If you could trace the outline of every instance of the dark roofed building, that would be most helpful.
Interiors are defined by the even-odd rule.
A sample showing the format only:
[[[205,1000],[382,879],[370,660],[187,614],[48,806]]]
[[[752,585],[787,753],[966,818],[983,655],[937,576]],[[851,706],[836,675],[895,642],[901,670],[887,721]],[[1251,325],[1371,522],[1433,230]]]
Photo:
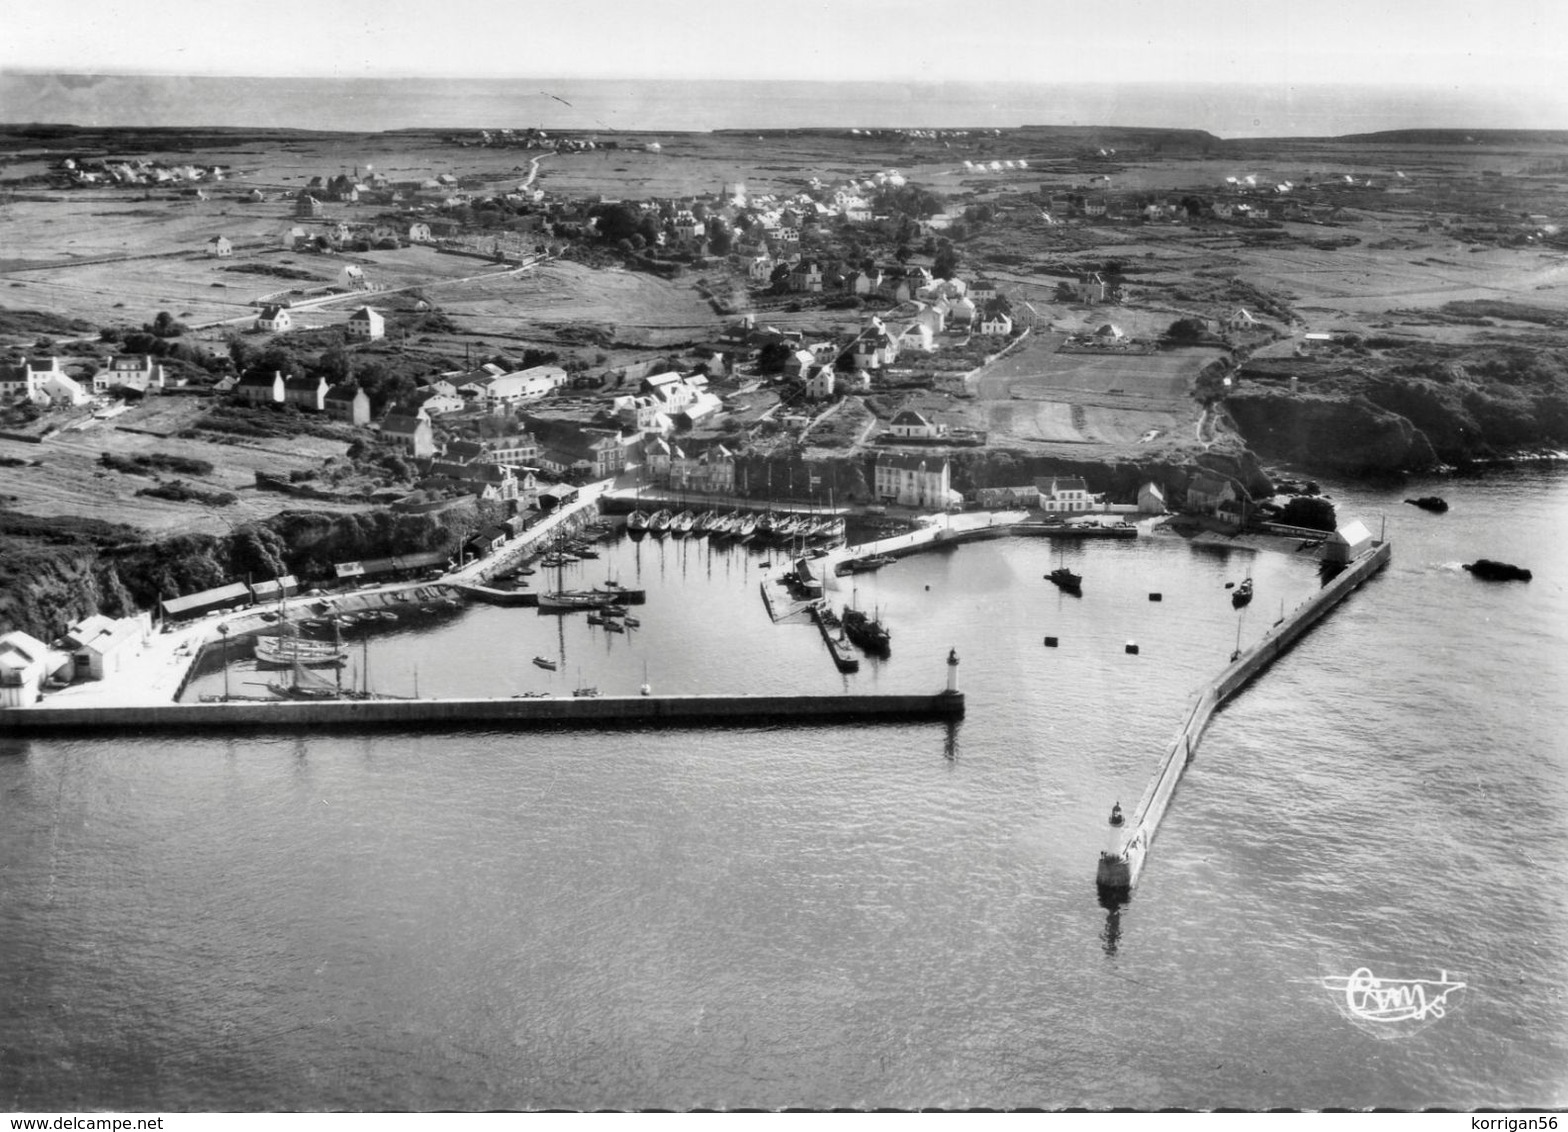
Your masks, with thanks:
[[[370,408],[368,396],[362,388],[356,385],[340,384],[327,389],[324,401],[324,410],[329,417],[357,425],[368,424],[370,419]]]

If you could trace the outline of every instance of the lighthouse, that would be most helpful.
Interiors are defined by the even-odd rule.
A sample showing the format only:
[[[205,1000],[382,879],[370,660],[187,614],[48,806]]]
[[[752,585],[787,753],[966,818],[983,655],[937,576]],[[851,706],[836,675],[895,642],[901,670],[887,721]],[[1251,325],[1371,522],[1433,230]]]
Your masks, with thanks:
[[[958,672],[959,660],[956,654],[956,647],[950,649],[949,657],[947,659],[947,674],[946,693],[955,695],[958,691]]]

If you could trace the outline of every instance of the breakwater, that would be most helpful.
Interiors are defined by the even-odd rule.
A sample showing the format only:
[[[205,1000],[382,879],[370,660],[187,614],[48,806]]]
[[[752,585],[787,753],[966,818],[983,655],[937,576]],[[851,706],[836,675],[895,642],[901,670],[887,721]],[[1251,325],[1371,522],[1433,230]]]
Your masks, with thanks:
[[[102,707],[34,707],[0,710],[0,734],[118,733],[158,731],[270,732],[282,730],[465,728],[487,729],[743,726],[764,722],[895,722],[962,717],[965,705],[962,692],[940,692],[929,694],[789,695],[678,695],[602,697],[523,697],[517,698],[231,702]]]
[[[1230,663],[1198,693],[1171,744],[1166,748],[1154,774],[1126,822],[1118,823],[1119,814],[1113,816],[1113,844],[1100,853],[1096,883],[1103,894],[1115,897],[1129,893],[1141,874],[1150,846],[1186,765],[1192,760],[1213,713],[1261,673],[1352,592],[1389,563],[1392,545],[1385,541],[1373,546],[1273,627],[1259,642],[1234,654]]]

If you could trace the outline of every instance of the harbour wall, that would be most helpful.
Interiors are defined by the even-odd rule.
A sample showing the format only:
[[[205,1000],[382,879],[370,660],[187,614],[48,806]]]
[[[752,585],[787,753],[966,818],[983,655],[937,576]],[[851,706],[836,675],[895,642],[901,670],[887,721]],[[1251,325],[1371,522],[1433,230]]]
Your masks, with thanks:
[[[1392,545],[1385,541],[1375,545],[1270,629],[1260,641],[1240,652],[1196,696],[1172,743],[1165,749],[1156,770],[1133,811],[1117,844],[1101,853],[1097,870],[1097,884],[1103,893],[1124,894],[1136,885],[1155,835],[1183,771],[1194,756],[1213,713],[1271,665],[1352,592],[1388,564]]]
[[[833,696],[698,695],[550,698],[280,701],[93,707],[34,707],[0,710],[0,734],[47,734],[83,732],[252,731],[355,729],[571,728],[741,726],[773,721],[840,722],[892,722],[958,718],[964,714],[964,694],[942,692],[931,694],[864,694]]]

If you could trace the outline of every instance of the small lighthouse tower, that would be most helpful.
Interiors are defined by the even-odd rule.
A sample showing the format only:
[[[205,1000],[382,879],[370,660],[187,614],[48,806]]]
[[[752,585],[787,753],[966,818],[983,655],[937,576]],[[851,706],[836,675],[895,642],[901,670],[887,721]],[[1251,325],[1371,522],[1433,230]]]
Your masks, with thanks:
[[[956,653],[956,647],[950,649],[949,657],[947,659],[947,672],[946,693],[955,695],[958,691],[958,675],[959,659]]]

